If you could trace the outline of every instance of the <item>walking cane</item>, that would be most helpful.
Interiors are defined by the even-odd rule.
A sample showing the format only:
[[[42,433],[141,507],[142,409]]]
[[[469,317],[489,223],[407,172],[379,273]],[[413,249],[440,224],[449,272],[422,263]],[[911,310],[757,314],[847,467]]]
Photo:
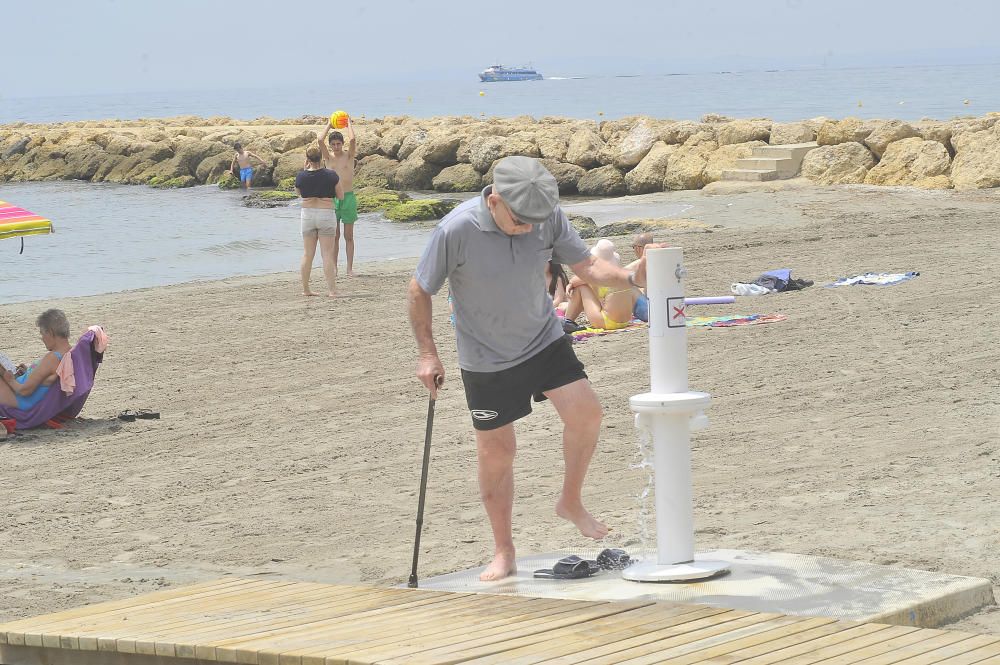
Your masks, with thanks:
[[[417,568],[426,492],[427,479],[429,467],[430,451],[435,404],[435,398],[430,396],[428,403],[423,459],[416,522],[416,529],[411,571],[407,585],[410,588],[418,588]],[[434,380],[435,386],[439,385],[440,377],[435,375]]]

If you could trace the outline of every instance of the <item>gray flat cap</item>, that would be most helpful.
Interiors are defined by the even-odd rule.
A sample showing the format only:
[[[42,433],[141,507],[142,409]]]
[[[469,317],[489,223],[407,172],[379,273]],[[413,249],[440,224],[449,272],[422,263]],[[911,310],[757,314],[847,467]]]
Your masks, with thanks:
[[[504,201],[518,220],[530,224],[542,224],[549,220],[559,200],[558,184],[554,176],[536,159],[522,156],[510,156],[500,160],[494,170],[494,190]]]

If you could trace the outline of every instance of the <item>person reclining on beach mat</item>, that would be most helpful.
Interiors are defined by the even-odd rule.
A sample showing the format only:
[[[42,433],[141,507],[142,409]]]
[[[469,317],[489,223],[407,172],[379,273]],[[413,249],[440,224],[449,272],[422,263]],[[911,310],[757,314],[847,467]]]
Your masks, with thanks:
[[[569,303],[565,311],[565,319],[575,320],[581,313],[585,313],[590,327],[596,329],[615,330],[627,327],[631,321],[638,290],[630,287],[614,288],[590,284],[580,277],[575,275],[569,282]],[[607,239],[601,239],[591,250],[592,255],[620,269],[620,257],[616,251],[613,243]]]
[[[0,375],[0,418],[16,420],[17,430],[28,429],[41,425],[58,416],[72,418],[79,414],[93,386],[95,374],[107,345],[107,337],[102,328],[94,325],[84,333],[73,348],[69,343],[69,323],[62,310],[50,309],[41,314],[36,321],[47,353],[29,367],[20,366],[14,373],[5,367]]]

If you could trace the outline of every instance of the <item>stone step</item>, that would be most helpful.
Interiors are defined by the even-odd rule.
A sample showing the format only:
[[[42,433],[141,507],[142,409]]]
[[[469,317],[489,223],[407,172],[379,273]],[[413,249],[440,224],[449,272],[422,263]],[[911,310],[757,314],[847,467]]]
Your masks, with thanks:
[[[797,171],[798,165],[794,159],[785,157],[751,157],[737,159],[736,167],[740,169],[761,170],[773,170],[778,172],[781,176],[794,175]]]
[[[735,169],[727,169],[722,171],[722,179],[729,181],[742,181],[761,182],[779,179],[779,174],[777,170],[761,169],[746,169],[739,168]]]
[[[757,146],[752,149],[752,157],[788,158],[801,160],[807,152],[818,147],[817,142],[807,142],[807,143],[776,145]]]

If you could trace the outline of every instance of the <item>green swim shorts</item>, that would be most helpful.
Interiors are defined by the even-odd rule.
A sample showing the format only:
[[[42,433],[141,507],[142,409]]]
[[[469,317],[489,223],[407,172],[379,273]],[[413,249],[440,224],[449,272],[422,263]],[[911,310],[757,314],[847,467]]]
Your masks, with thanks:
[[[354,192],[350,191],[345,194],[343,199],[334,199],[334,208],[337,220],[346,224],[352,224],[356,221],[358,217],[356,196]]]

